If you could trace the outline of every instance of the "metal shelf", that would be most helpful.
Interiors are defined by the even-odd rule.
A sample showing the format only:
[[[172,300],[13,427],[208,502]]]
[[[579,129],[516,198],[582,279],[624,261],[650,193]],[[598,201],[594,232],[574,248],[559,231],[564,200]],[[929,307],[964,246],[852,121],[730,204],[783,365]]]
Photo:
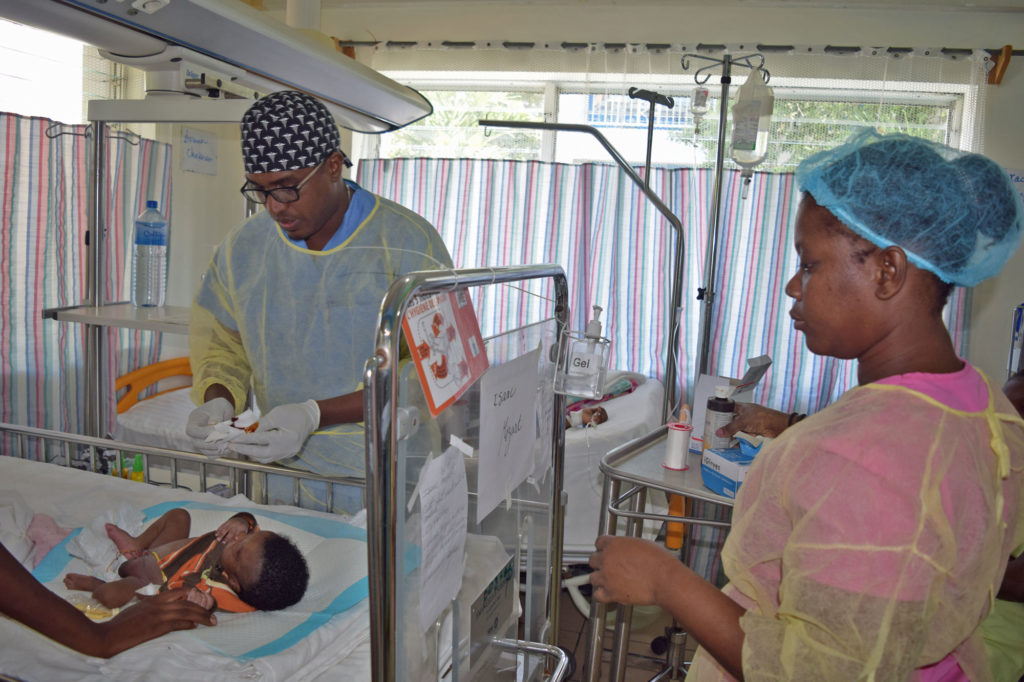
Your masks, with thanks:
[[[128,328],[183,334],[188,334],[188,327],[190,308],[178,306],[144,307],[136,307],[129,303],[122,302],[96,306],[91,305],[44,309],[42,314],[44,319],[54,319],[59,321],[89,324],[98,326]]]

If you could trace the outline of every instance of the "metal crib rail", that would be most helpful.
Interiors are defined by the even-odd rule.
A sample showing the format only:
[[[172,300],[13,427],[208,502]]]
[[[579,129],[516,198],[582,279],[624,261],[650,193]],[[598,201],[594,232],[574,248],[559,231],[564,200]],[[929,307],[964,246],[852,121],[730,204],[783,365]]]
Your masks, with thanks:
[[[146,465],[145,479],[149,482],[149,457],[167,458],[170,463],[171,485],[177,487],[177,466],[179,462],[191,462],[199,465],[200,492],[207,492],[208,466],[227,468],[236,476],[244,472],[281,475],[293,478],[293,504],[298,504],[298,487],[301,481],[327,482],[326,504],[328,509],[332,508],[332,484],[364,486],[364,479],[356,477],[335,477],[319,475],[271,464],[264,464],[221,457],[213,458],[199,454],[132,443],[110,439],[0,422],[0,434],[11,434],[20,438],[30,438],[51,441],[88,448],[92,470],[96,469],[98,451],[111,450],[142,454]],[[231,483],[234,490],[250,497],[248,488],[237,478]],[[262,499],[253,501],[266,504],[266,486],[263,486]],[[64,466],[71,468],[72,457],[66,455]],[[19,455],[4,452],[13,456]]]

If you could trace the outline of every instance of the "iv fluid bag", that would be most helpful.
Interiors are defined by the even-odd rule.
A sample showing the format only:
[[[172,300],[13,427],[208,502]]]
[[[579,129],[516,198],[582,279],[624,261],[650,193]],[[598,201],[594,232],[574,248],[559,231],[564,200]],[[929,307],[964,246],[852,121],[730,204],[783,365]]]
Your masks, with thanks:
[[[764,83],[761,69],[755,69],[739,89],[736,102],[733,106],[732,113],[733,126],[732,133],[732,159],[747,171],[763,161],[767,153],[769,127],[774,103],[773,91]]]
[[[709,103],[709,89],[704,87],[698,87],[692,92],[690,107],[691,114],[698,115],[702,115],[708,113]]]

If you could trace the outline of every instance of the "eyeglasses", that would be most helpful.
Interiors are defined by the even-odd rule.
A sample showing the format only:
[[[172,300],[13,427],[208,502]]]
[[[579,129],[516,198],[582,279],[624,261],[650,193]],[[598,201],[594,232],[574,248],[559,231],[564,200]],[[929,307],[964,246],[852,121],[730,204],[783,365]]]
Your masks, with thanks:
[[[240,188],[240,192],[248,199],[258,204],[265,204],[269,195],[278,203],[292,203],[298,200],[300,196],[300,190],[318,171],[323,165],[326,159],[315,166],[312,172],[311,172],[295,186],[282,187],[278,187],[267,190],[260,188],[251,186],[248,181]]]

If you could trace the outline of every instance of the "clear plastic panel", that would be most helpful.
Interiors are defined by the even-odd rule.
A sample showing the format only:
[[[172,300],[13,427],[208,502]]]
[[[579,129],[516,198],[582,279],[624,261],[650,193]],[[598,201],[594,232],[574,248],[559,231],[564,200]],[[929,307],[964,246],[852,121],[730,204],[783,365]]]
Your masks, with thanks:
[[[531,473],[477,523],[481,458],[480,445],[488,449],[488,438],[481,439],[481,388],[487,377],[478,380],[450,406],[435,418],[429,412],[413,362],[404,363],[399,371],[398,413],[419,416],[413,435],[397,440],[396,485],[400,507],[394,534],[405,543],[396,553],[397,675],[400,680],[527,680],[544,678],[544,656],[527,652],[509,653],[493,642],[495,638],[545,642],[551,627],[549,596],[553,560],[551,543],[555,501],[560,499],[553,487],[553,438],[555,398],[552,388],[557,340],[556,321],[551,318],[484,340],[491,371],[511,361],[531,363],[530,354],[535,355],[537,366],[534,406],[535,434],[531,451],[509,452],[507,456],[529,458]],[[428,458],[439,456],[448,449],[454,438],[472,449],[472,456],[460,453],[465,468],[468,493],[468,511],[462,581],[457,597],[443,608],[441,615],[423,630],[419,615],[424,596],[420,570],[422,566],[421,505],[417,484]]]

